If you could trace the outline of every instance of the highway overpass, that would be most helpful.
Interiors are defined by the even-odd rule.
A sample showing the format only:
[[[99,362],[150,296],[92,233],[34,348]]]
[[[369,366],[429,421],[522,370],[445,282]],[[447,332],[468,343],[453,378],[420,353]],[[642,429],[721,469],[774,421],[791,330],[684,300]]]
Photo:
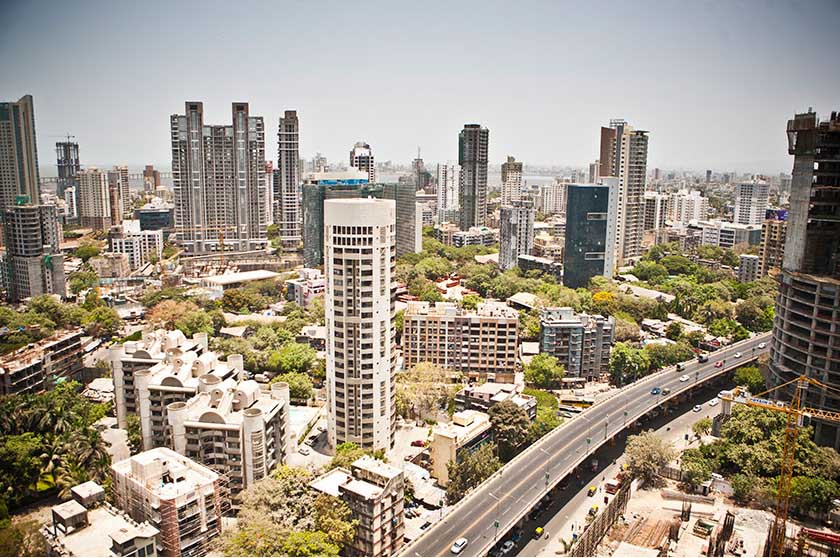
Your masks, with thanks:
[[[470,540],[462,556],[484,556],[501,537],[529,512],[546,493],[608,440],[641,417],[667,401],[711,379],[740,366],[769,351],[770,333],[765,333],[709,354],[709,361],[705,363],[695,361],[685,362],[682,372],[670,367],[624,387],[621,391],[569,420],[533,444],[455,505],[443,519],[402,550],[402,556],[448,556],[453,542],[462,536]],[[670,388],[668,395],[651,395],[652,387]],[[721,368],[714,367],[717,361],[725,362]],[[681,375],[689,376],[687,381],[680,382]],[[739,358],[733,357],[738,351],[743,355]],[[768,345],[759,349],[761,342]]]

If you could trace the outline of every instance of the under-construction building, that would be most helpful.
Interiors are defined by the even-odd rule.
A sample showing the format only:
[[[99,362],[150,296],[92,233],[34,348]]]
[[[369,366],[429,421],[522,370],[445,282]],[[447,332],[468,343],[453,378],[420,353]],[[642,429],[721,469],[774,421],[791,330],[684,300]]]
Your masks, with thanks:
[[[113,484],[112,491],[116,505],[137,522],[147,522],[160,532],[157,539],[158,554],[164,556],[203,556],[207,554],[211,543],[222,531],[222,516],[230,510],[230,498],[224,477],[206,467],[167,448],[155,448],[112,465]]]
[[[48,390],[57,383],[69,379],[77,379],[83,367],[81,341],[84,331],[80,328],[68,330],[61,330],[46,338],[0,357],[0,395],[7,395],[25,393],[39,393]]]
[[[770,381],[775,385],[786,383],[802,374],[830,385],[840,384],[840,285],[840,202],[840,113],[832,112],[828,120],[820,121],[813,111],[796,115],[787,125],[789,153],[794,156],[789,212],[770,356]],[[840,411],[840,398],[825,389],[810,386],[801,405],[832,411]],[[840,448],[840,429],[838,425],[814,419],[815,437],[818,443]],[[789,400],[788,393],[776,394],[780,400]]]

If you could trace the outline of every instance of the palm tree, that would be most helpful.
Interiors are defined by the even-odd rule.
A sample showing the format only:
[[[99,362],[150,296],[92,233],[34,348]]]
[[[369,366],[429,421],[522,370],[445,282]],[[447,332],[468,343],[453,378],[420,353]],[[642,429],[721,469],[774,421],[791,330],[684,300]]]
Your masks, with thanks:
[[[56,471],[55,483],[59,489],[59,498],[65,500],[71,498],[71,488],[88,481],[91,477],[85,467],[72,455],[68,455],[59,466]]]

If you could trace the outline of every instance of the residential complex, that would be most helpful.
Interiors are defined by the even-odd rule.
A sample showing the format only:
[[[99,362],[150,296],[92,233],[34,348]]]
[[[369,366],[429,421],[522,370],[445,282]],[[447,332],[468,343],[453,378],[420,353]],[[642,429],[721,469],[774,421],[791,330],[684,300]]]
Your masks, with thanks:
[[[0,102],[0,212],[17,204],[18,196],[25,196],[33,203],[40,204],[40,185],[33,99],[31,95],[26,95],[15,102]]]
[[[702,195],[699,191],[680,190],[680,191],[669,194],[668,209],[668,221],[680,224],[686,224],[693,221],[705,220],[708,215],[708,199]]]
[[[114,166],[108,173],[109,194],[111,210],[111,225],[115,225],[120,224],[123,218],[131,215],[131,205],[129,183],[129,175],[127,166]]]
[[[612,344],[614,340],[615,320],[612,316],[606,317],[575,312],[571,307],[543,308],[540,321],[540,352],[556,357],[563,366],[567,377],[585,378],[589,382],[609,373],[609,360]]]
[[[250,116],[248,103],[232,103],[232,125],[209,125],[204,123],[204,111],[202,102],[186,101],[184,115],[172,115],[170,121],[173,184],[175,199],[175,224],[178,240],[188,254],[201,254],[223,251],[263,250],[268,244],[266,233],[269,196],[266,182],[264,123],[262,117]]]
[[[615,201],[616,188],[606,185],[587,185],[569,184],[567,191],[567,203],[563,285],[572,288],[586,287],[590,279],[597,275],[612,277],[615,265],[613,243],[615,237],[611,233],[611,223],[615,222],[610,218]]]
[[[488,192],[487,187],[487,178],[489,150],[489,130],[478,124],[466,124],[459,135],[459,158],[458,162],[461,168],[459,192],[459,225],[461,230],[467,230],[474,226],[482,226],[486,225]]]
[[[765,220],[762,226],[761,241],[759,252],[760,263],[759,264],[759,277],[770,275],[776,276],[781,269],[785,250],[785,239],[787,228],[787,220]]]
[[[161,230],[168,231],[172,229],[174,225],[173,215],[174,209],[173,205],[162,201],[160,198],[154,198],[153,200],[134,211],[134,219],[140,221],[140,230]]]
[[[517,265],[517,260],[520,255],[530,255],[533,249],[534,237],[534,225],[535,211],[531,200],[517,200],[508,205],[502,205],[500,212],[500,240],[499,267],[503,270],[511,269]]]
[[[464,454],[474,452],[482,445],[492,441],[491,425],[489,417],[486,413],[474,410],[466,410],[453,413],[451,423],[435,425],[432,430],[431,443],[429,447],[431,463],[431,475],[441,487],[445,487],[449,484],[448,465],[451,461],[457,463]]]
[[[754,181],[750,182],[739,183],[736,187],[734,214],[734,222],[739,224],[748,225],[760,225],[764,222],[769,198],[769,183],[762,181]]]
[[[501,197],[501,203],[503,206],[512,204],[512,202],[520,200],[521,195],[523,168],[523,163],[516,161],[513,156],[508,156],[506,162],[502,164],[501,173],[502,186]]]
[[[152,261],[157,262],[162,258],[163,242],[163,230],[142,230],[140,220],[124,220],[121,225],[111,227],[108,235],[109,251],[113,253],[127,254],[130,269],[135,270]]]
[[[395,396],[396,388],[394,381],[396,356],[394,341],[394,279],[396,232],[396,204],[390,200],[366,199],[331,199],[324,202],[325,243],[324,248],[326,287],[325,312],[328,331],[327,347],[328,439],[332,447],[345,442],[353,442],[365,449],[388,449],[393,445],[396,422]]]
[[[617,204],[617,214],[614,249],[616,266],[625,265],[641,256],[644,227],[644,198],[648,143],[647,132],[634,129],[623,120],[610,120],[610,127],[601,127],[600,158],[599,176],[604,177],[618,177]]]
[[[742,254],[739,257],[739,264],[737,277],[739,282],[744,283],[754,281],[760,277],[760,259],[758,255]]]
[[[296,111],[287,110],[279,120],[277,138],[278,144],[277,169],[274,173],[273,196],[273,222],[277,226],[282,246],[286,249],[297,249],[302,242],[301,185],[300,159],[299,152],[299,121]]]
[[[78,212],[80,224],[84,227],[88,227],[98,230],[106,230],[112,225],[115,214],[112,210],[112,198],[108,175],[106,171],[93,167],[89,167],[78,172],[77,176],[79,184],[78,189]]]
[[[298,277],[285,280],[286,290],[286,298],[302,307],[308,306],[315,297],[324,295],[326,282],[325,278],[319,269],[306,268],[298,269]]]
[[[566,212],[567,193],[565,192],[569,183],[561,179],[556,179],[551,183],[540,185],[539,196],[539,210],[543,213],[554,215],[565,216]]]
[[[212,542],[222,531],[222,516],[230,507],[229,495],[223,478],[212,470],[167,448],[156,448],[136,455],[112,465],[113,480],[112,493],[116,505],[123,510],[136,522],[146,522],[159,531],[158,544],[162,556],[205,556],[211,548]]]
[[[480,304],[475,312],[465,312],[454,303],[438,302],[433,306],[426,302],[410,302],[404,313],[404,323],[402,340],[404,367],[409,368],[419,363],[426,362],[465,374],[472,379],[509,383],[513,382],[518,352],[518,313],[503,303],[496,301],[487,301]]]
[[[434,235],[437,240],[448,246],[462,247],[467,246],[492,246],[499,241],[499,229],[492,229],[484,226],[478,227],[472,227],[466,231],[461,231],[457,225],[452,223],[443,223],[434,227]]]
[[[483,412],[487,412],[494,406],[504,401],[508,401],[516,405],[524,411],[532,422],[536,418],[537,404],[535,396],[521,394],[522,384],[487,382],[468,386],[457,393],[455,397],[455,407],[457,411],[477,410]]]
[[[77,175],[80,170],[79,144],[75,142],[70,142],[69,137],[67,142],[56,142],[56,149],[58,180],[56,192],[57,198],[64,198],[64,192],[69,189],[75,189],[77,184]]]
[[[319,492],[339,498],[347,504],[352,513],[352,518],[359,521],[355,538],[345,550],[347,556],[395,556],[403,545],[405,528],[404,519],[405,478],[401,470],[369,456],[365,456],[352,463],[350,470],[343,468],[336,468],[322,475],[311,482],[310,487]]]
[[[445,223],[458,223],[459,205],[460,179],[461,168],[455,161],[449,161],[444,164],[438,164],[437,169],[437,222],[442,224]]]
[[[665,228],[668,211],[668,204],[669,198],[667,195],[649,191],[644,192],[644,231],[657,231]]]
[[[710,221],[702,221],[691,224],[701,229],[701,244],[721,247],[731,249],[738,245],[758,246],[761,241],[761,227],[756,225],[748,225],[718,220],[712,220]]]
[[[55,294],[62,297],[66,296],[66,280],[64,268],[64,258],[60,250],[62,235],[57,208],[51,205],[31,205],[25,195],[20,195],[14,205],[7,206],[2,212],[3,241],[7,250],[2,259],[2,279],[6,300],[10,302],[19,302],[29,298],[45,294]]]
[[[84,333],[82,329],[72,329],[70,330],[61,330],[41,340],[0,357],[0,395],[9,395],[23,393],[39,393],[49,390],[59,382],[70,379],[78,379],[82,369],[82,346],[81,339]]]
[[[814,111],[794,115],[787,125],[788,151],[794,156],[786,243],[777,299],[769,365],[771,386],[789,382],[800,375],[806,375],[829,385],[840,385],[840,357],[834,350],[833,332],[840,328],[840,316],[836,310],[840,305],[840,223],[836,217],[839,210],[840,182],[837,170],[840,157],[840,112],[832,112],[828,120],[819,120]],[[840,411],[840,400],[828,390],[810,385],[802,405],[832,411]],[[818,443],[840,448],[840,427],[835,423],[819,421],[816,417],[811,423],[815,428],[815,438]],[[783,388],[777,397],[787,401],[794,385]]]
[[[361,172],[367,175],[368,182],[372,183],[376,182],[376,170],[373,153],[370,145],[362,141],[355,143],[353,148],[350,152],[350,166],[357,169]]]

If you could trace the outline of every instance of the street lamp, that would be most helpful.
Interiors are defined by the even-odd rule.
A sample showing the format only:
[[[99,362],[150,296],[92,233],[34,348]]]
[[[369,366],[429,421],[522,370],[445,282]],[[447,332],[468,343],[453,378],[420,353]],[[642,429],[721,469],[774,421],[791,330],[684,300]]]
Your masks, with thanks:
[[[496,502],[496,519],[494,522],[495,531],[494,540],[494,545],[498,540],[498,532],[500,521],[500,499],[491,492],[487,492]]]
[[[546,455],[545,467],[544,470],[545,484],[546,488],[548,487],[550,475],[549,474],[549,469],[548,464],[549,466],[550,455],[544,448],[540,447],[539,449],[542,453]]]

